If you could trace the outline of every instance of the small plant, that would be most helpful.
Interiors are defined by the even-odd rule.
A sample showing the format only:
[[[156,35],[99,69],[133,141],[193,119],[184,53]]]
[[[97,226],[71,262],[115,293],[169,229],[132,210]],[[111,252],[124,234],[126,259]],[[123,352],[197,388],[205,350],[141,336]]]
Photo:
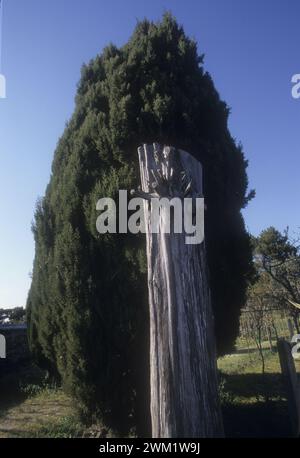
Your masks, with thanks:
[[[221,404],[222,405],[230,405],[234,404],[235,400],[235,397],[233,393],[227,389],[227,383],[225,378],[223,377],[220,378],[219,387],[219,396]]]
[[[40,393],[43,388],[40,385],[36,384],[28,384],[24,385],[22,384],[21,383],[20,388],[21,393],[22,393],[28,397],[32,397],[35,396]]]
[[[47,393],[52,393],[58,390],[59,389],[58,385],[54,382],[48,383],[50,382],[45,379],[37,383],[21,383],[20,386],[20,392],[24,394],[27,397],[31,397],[36,396],[42,393],[49,394]]]
[[[66,416],[61,418],[58,422],[52,423],[48,423],[44,425],[36,431],[35,436],[41,438],[71,438],[80,437],[83,432],[83,427],[75,416]]]

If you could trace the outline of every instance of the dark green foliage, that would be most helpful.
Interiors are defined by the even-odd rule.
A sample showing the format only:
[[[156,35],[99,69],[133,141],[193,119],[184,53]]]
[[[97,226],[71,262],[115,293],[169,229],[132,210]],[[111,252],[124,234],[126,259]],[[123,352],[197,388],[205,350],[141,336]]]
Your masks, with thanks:
[[[273,227],[270,227],[265,230],[254,240],[255,266],[257,273],[257,283],[260,284],[264,292],[268,291],[269,302],[287,311],[293,319],[296,330],[300,332],[299,318],[300,310],[288,301],[293,301],[300,304],[300,259],[299,236],[293,241],[289,236],[288,229],[281,233]]]
[[[127,45],[120,49],[112,45],[83,68],[77,94],[75,111],[58,144],[53,162],[51,179],[44,198],[37,207],[34,229],[36,248],[32,285],[28,301],[28,313],[31,347],[37,358],[58,373],[67,389],[79,400],[84,409],[128,425],[128,414],[137,414],[136,403],[143,406],[142,395],[147,395],[148,339],[147,286],[145,263],[145,242],[143,236],[121,235],[99,235],[96,230],[96,201],[103,196],[117,196],[118,189],[132,189],[140,182],[136,148],[142,143],[157,141],[187,150],[202,162],[204,169],[204,189],[208,209],[206,215],[206,234],[219,352],[231,349],[238,330],[239,309],[243,303],[247,276],[251,266],[251,252],[240,209],[247,204],[246,162],[240,147],[236,145],[227,128],[228,108],[220,99],[209,74],[205,73],[194,42],[189,39],[168,13],[160,23],[140,22]]]
[[[273,227],[270,227],[261,232],[261,234],[254,241],[255,254],[259,256],[262,262],[266,267],[273,264],[278,266],[282,264],[288,260],[288,259],[297,255],[297,250],[295,246],[290,241],[288,236],[288,232],[281,233]]]

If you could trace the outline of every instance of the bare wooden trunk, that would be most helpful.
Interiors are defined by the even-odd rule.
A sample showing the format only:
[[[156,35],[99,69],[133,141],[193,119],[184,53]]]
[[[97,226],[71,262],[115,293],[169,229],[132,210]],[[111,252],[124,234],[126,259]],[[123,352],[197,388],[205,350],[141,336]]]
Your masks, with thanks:
[[[218,437],[223,435],[222,419],[219,404],[214,328],[208,277],[205,244],[186,244],[185,233],[164,233],[164,228],[166,215],[162,209],[160,216],[158,233],[151,233],[150,226],[151,206],[146,196],[144,207],[146,225],[150,322],[150,356],[152,436],[156,438],[199,437]],[[142,188],[143,193],[171,198],[175,196],[202,197],[202,165],[185,151],[155,145],[145,145],[138,150]]]
[[[300,437],[300,381],[298,375],[296,371],[295,364],[291,351],[291,346],[284,338],[280,338],[277,343],[281,368],[285,384],[287,394],[288,406],[292,429],[293,435],[296,437]]]
[[[294,334],[294,329],[292,321],[290,318],[287,318],[288,329],[289,331],[290,340],[292,339],[295,333]]]

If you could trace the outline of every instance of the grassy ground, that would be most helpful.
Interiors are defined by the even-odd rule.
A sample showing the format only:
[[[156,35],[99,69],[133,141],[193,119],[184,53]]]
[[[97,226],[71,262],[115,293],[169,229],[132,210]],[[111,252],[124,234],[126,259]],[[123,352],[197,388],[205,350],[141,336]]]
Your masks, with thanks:
[[[262,362],[255,348],[248,349],[239,347],[236,353],[219,359],[218,366],[220,373],[220,391],[226,435],[228,437],[291,437],[290,423],[288,414],[285,388],[283,384],[277,351],[273,352],[267,349],[265,344],[264,352],[265,364],[265,374],[262,374]],[[300,365],[298,361],[296,368],[300,373]]]
[[[45,382],[44,373],[34,366],[26,366],[18,369],[18,371],[1,378],[0,381],[0,438],[47,438],[98,437],[113,437],[113,433],[101,425],[94,425],[90,427],[86,427],[80,420],[70,398],[60,389],[60,388]]]
[[[220,373],[220,394],[224,419],[226,437],[289,437],[291,433],[286,400],[285,388],[282,383],[281,371],[277,352],[273,353],[267,349],[265,344],[264,354],[266,367],[263,375],[261,360],[254,346],[248,350],[243,342],[239,342],[236,353],[218,359],[218,366]],[[113,433],[101,425],[94,425],[88,428],[80,422],[70,399],[59,387],[49,385],[45,380],[44,374],[34,366],[20,367],[11,375],[0,378],[0,438],[37,437],[69,438],[74,437],[114,437]],[[300,374],[300,363],[297,363],[297,368]]]
[[[45,390],[38,393],[34,394],[25,399],[18,405],[12,406],[0,415],[0,438],[19,437],[72,437],[81,433],[80,428],[72,414],[72,410],[70,400],[59,390]]]

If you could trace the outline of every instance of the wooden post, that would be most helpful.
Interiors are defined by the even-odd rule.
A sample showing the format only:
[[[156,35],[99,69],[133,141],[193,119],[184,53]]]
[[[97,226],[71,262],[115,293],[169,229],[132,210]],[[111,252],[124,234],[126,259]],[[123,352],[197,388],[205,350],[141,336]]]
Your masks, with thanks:
[[[288,405],[290,418],[292,427],[293,436],[300,437],[300,385],[298,377],[295,367],[294,360],[291,353],[291,346],[285,339],[281,338],[278,341],[278,349],[281,368],[285,383],[287,394]]]
[[[186,244],[186,233],[164,233],[167,215],[163,208],[160,213],[158,233],[151,233],[151,216],[152,208],[148,197],[166,197],[170,199],[174,197],[202,197],[202,165],[186,152],[156,144],[142,146],[138,149],[142,189],[140,194],[145,198],[144,204],[147,244],[148,279],[150,318],[150,367],[152,436],[156,438],[199,437],[223,437],[223,428],[218,396],[218,387],[214,327],[208,278],[205,244]]]
[[[287,318],[287,319],[288,328],[289,332],[290,339],[291,341],[295,333],[294,331],[294,327],[291,319],[289,318]]]

